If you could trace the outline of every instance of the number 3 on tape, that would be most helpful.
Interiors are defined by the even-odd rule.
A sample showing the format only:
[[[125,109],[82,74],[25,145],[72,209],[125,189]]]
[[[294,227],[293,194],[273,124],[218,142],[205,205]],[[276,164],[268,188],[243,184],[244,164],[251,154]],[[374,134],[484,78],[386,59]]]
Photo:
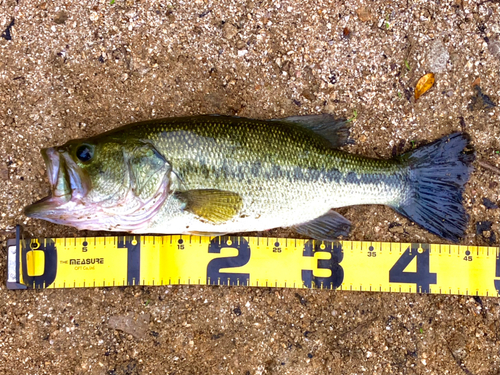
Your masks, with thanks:
[[[303,256],[308,257],[314,257],[314,254],[318,252],[323,252],[331,254],[330,259],[318,259],[317,263],[318,269],[325,269],[330,270],[331,275],[327,277],[319,277],[314,275],[312,270],[302,270],[302,281],[306,287],[311,288],[335,289],[341,286],[344,279],[344,271],[340,263],[343,258],[342,245],[338,242],[330,242],[322,243],[315,241],[307,241],[304,245]]]
[[[437,273],[430,273],[429,254],[429,244],[411,244],[402,255],[390,270],[389,273],[389,281],[395,283],[411,283],[417,285],[417,291],[420,293],[430,293],[430,284],[437,284]],[[412,261],[416,256],[416,272],[403,272]]]

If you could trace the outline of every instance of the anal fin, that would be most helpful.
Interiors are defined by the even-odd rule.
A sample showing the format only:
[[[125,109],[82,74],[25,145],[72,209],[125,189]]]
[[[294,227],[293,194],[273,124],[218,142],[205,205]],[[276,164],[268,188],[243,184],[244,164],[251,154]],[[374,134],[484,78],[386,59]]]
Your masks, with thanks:
[[[227,234],[227,232],[212,232],[194,231],[190,231],[189,234],[197,236],[210,237],[218,237],[223,236]]]
[[[296,232],[312,238],[314,239],[326,241],[334,241],[340,236],[346,236],[349,234],[351,223],[345,217],[332,210],[327,213],[311,221],[295,226]]]

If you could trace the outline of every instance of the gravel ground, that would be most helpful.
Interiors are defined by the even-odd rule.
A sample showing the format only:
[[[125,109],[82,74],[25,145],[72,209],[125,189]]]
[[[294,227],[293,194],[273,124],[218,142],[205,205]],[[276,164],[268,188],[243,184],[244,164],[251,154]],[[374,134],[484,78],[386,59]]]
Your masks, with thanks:
[[[388,157],[457,130],[469,132],[478,155],[476,169],[467,188],[465,204],[472,219],[462,244],[497,244],[500,233],[499,222],[500,144],[499,133],[500,67],[500,3],[494,0],[429,2],[425,1],[291,1],[144,1],[122,0],[85,2],[0,0],[0,247],[0,374],[405,374],[499,374],[500,362],[500,307],[497,298],[359,293],[228,287],[143,287],[38,291],[7,291],[5,287],[6,238],[12,237],[14,224],[23,224],[27,232],[39,236],[75,236],[76,230],[28,219],[21,214],[24,206],[46,195],[48,182],[39,149],[95,134],[129,122],[161,117],[214,113],[266,118],[326,112],[353,118],[352,135],[356,142],[347,150],[369,156]],[[338,210],[354,223],[350,240],[443,242],[384,206],[360,206]],[[415,102],[412,92],[419,78],[430,71],[435,73],[436,85]],[[271,235],[294,236],[287,230],[274,230]]]

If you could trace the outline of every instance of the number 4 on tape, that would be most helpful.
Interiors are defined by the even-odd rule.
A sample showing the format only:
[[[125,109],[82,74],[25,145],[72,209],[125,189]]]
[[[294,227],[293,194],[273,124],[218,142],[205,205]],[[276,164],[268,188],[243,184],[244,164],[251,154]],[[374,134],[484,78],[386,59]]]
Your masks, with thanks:
[[[437,284],[437,273],[430,273],[430,263],[429,244],[423,244],[416,249],[413,246],[408,248],[389,271],[389,281],[393,283],[408,283],[417,285],[417,291],[420,293],[430,293],[430,284]],[[414,272],[404,271],[408,266],[416,257],[416,271]]]

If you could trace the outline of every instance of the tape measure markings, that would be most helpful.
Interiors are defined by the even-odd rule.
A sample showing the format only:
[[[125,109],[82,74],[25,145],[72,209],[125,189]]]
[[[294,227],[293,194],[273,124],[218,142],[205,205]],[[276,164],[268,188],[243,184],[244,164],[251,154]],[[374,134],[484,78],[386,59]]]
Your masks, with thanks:
[[[326,242],[296,239],[227,236],[213,238],[181,235],[167,236],[127,236],[71,238],[20,239],[19,233],[15,252],[8,250],[8,287],[12,289],[27,288],[56,288],[179,284],[255,286],[298,288],[315,288],[363,291],[458,294],[469,295],[497,295],[500,288],[500,266],[499,249],[495,247],[346,241]]]

